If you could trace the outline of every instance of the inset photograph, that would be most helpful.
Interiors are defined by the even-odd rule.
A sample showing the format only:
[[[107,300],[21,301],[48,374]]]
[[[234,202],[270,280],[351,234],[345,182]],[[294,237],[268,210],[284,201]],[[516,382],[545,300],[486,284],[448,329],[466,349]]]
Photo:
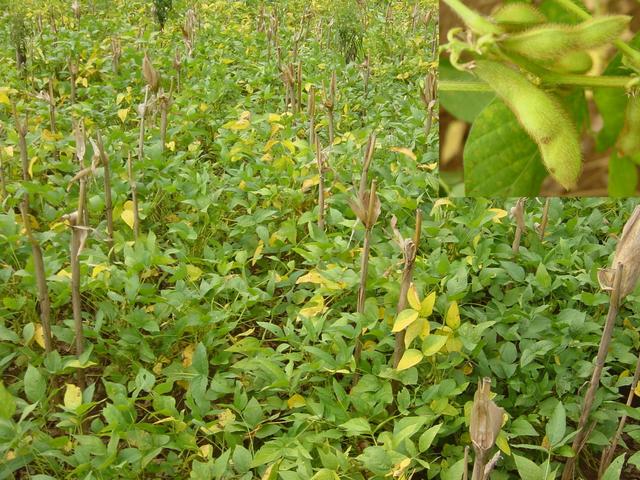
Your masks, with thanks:
[[[628,1],[590,1],[575,3],[571,0],[549,0],[526,2],[443,0],[441,6],[439,76],[441,152],[440,159],[441,194],[448,196],[605,196],[620,197],[637,195],[640,158],[640,42],[640,3]]]

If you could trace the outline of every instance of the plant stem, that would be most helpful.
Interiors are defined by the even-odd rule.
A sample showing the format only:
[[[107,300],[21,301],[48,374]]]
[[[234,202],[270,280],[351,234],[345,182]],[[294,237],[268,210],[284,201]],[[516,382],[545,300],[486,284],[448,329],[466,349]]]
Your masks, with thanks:
[[[598,478],[601,479],[604,472],[610,464],[619,440],[622,434],[627,418],[627,414],[625,411],[619,421],[619,424],[610,446],[604,450],[603,449],[599,471]],[[626,406],[631,407],[634,396],[634,393],[640,379],[640,356],[639,354],[633,379],[630,388],[626,403]]]
[[[544,239],[545,231],[548,221],[548,212],[550,204],[550,198],[548,197],[545,201],[541,223],[539,229],[539,237],[542,242]]]
[[[367,221],[365,225],[365,235],[363,243],[363,248],[361,260],[360,283],[357,302],[357,313],[362,315],[364,311],[366,299],[366,288],[368,272],[368,264],[372,229],[375,222],[373,221],[376,199],[376,188],[377,184],[376,180],[372,180],[368,204]],[[354,352],[355,367],[354,374],[352,381],[352,386],[358,382],[359,374],[357,370],[359,365],[362,351],[362,329],[357,333]]]
[[[137,240],[139,235],[139,215],[137,197],[137,188],[136,181],[134,177],[131,157],[131,153],[129,151],[127,164],[128,172],[128,178],[130,186],[132,198],[132,205],[134,225],[133,224],[134,240]]]
[[[404,261],[404,268],[401,282],[400,295],[396,310],[398,315],[406,308],[407,296],[411,283],[413,270],[418,246],[420,241],[421,228],[422,224],[422,218],[420,208],[416,212],[416,221],[413,240],[406,240],[403,251]],[[395,344],[393,358],[393,369],[397,367],[405,351],[405,329],[396,333],[395,340]]]
[[[42,250],[39,242],[33,232],[29,213],[30,207],[29,194],[25,190],[20,207],[21,214],[25,231],[32,248],[32,251],[40,311],[40,317],[42,325],[45,348],[46,353],[52,352],[52,338],[50,322],[50,300],[46,278]],[[27,128],[27,119],[23,124],[18,116],[15,102],[12,107],[15,124],[19,137],[18,137],[22,169],[23,182],[27,183],[30,179],[28,171],[28,153],[26,140]]]
[[[97,143],[99,150],[100,157],[104,170],[104,185],[105,205],[105,209],[107,224],[107,231],[108,237],[107,241],[109,248],[109,252],[110,254],[114,243],[114,231],[113,220],[112,203],[110,171],[110,164],[109,159],[106,153],[100,131],[97,131]]]
[[[517,202],[514,211],[514,218],[516,221],[516,229],[512,246],[512,250],[515,255],[518,255],[522,235],[525,226],[524,221],[524,198],[520,198]]]
[[[318,228],[324,232],[325,224],[324,213],[325,209],[324,186],[324,173],[325,169],[323,156],[319,138],[318,136],[315,137],[316,157],[319,177],[318,192]]]
[[[587,439],[588,431],[587,433],[586,426],[600,381],[601,376],[615,324],[615,320],[619,309],[620,297],[620,289],[623,271],[623,263],[618,263],[614,274],[613,287],[611,294],[608,313],[604,330],[601,338],[595,366],[585,398],[577,428],[577,434],[574,438],[572,446],[575,456],[569,458],[566,463],[561,480],[569,480],[573,478],[576,460],[579,453]]]

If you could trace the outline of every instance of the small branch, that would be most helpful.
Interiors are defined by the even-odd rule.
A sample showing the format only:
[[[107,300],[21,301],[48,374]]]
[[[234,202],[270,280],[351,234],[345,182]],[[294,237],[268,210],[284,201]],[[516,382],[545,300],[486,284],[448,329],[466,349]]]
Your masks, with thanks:
[[[139,214],[137,196],[137,187],[133,172],[133,169],[131,157],[131,153],[129,151],[127,164],[128,172],[128,178],[131,190],[134,222],[133,230],[134,234],[134,239],[137,240],[139,235]]]
[[[31,245],[38,296],[38,301],[40,309],[40,318],[43,330],[43,334],[45,346],[45,351],[48,353],[52,351],[52,339],[50,319],[50,300],[46,278],[42,250],[39,242],[33,233],[29,211],[30,209],[30,201],[28,192],[25,190],[20,208],[24,228],[28,239]],[[27,119],[23,124],[18,115],[15,103],[12,103],[12,111],[15,122],[16,129],[19,136],[18,139],[21,160],[23,181],[27,183],[30,179],[28,171],[28,153],[26,140],[27,128]]]
[[[545,232],[548,221],[548,212],[550,204],[550,199],[548,196],[545,201],[545,204],[543,210],[543,214],[539,228],[539,237],[542,242],[544,240]]]
[[[469,447],[467,444],[464,449],[464,454],[463,465],[464,463],[463,470],[463,480],[468,480],[468,463]]]
[[[512,250],[514,254],[518,254],[521,240],[521,237],[525,227],[524,218],[524,198],[519,198],[513,210],[513,215],[516,222],[516,229],[512,246]]]
[[[108,237],[107,241],[110,254],[114,244],[114,231],[113,220],[110,169],[110,162],[105,150],[101,134],[98,129],[97,136],[97,144],[99,151],[100,159],[104,169],[104,184],[105,206],[105,210],[107,225],[107,231]]]
[[[324,214],[325,208],[324,185],[324,174],[325,170],[324,159],[319,139],[316,135],[315,139],[316,159],[319,174],[318,197],[318,228],[323,232],[325,228],[325,221]]]
[[[316,108],[315,97],[315,89],[313,85],[310,88],[308,95],[308,106],[309,128],[308,138],[309,140],[309,145],[315,145],[315,112]]]
[[[620,438],[621,438],[622,434],[627,418],[627,414],[625,411],[619,420],[619,424],[615,433],[610,446],[604,449],[602,453],[598,477],[600,479],[611,462]],[[634,375],[630,388],[626,403],[626,407],[631,407],[633,401],[635,390],[640,379],[640,356],[639,354]]]
[[[139,132],[138,153],[138,161],[142,161],[144,153],[144,144],[145,124],[145,120],[149,89],[148,84],[145,88],[145,94],[144,103],[139,107],[140,111],[140,128]]]
[[[565,464],[562,480],[569,480],[573,478],[576,460],[581,449],[587,438],[587,433],[586,426],[597,391],[611,340],[617,314],[619,309],[621,284],[623,273],[623,263],[618,263],[614,274],[613,287],[610,298],[609,309],[604,330],[601,338],[595,366],[585,398],[577,428],[577,434],[574,438],[572,446],[575,456],[569,458]]]

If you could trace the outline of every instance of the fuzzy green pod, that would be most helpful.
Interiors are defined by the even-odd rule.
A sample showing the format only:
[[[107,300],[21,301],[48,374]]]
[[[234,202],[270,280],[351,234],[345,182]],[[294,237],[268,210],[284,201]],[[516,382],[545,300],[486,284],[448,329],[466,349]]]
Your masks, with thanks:
[[[585,51],[574,51],[560,57],[551,67],[552,70],[563,73],[580,74],[588,72],[593,67],[593,61],[591,55]]]
[[[566,189],[574,188],[580,174],[582,159],[578,134],[569,115],[554,97],[531,83],[521,74],[497,62],[479,59],[476,63],[475,74],[488,84],[513,112],[521,126],[537,144],[544,164],[552,177]]]
[[[537,8],[527,3],[519,2],[514,3],[509,3],[504,5],[495,11],[492,16],[495,22],[506,31],[512,32],[521,30],[545,23],[548,19]]]
[[[635,92],[629,99],[626,109],[624,126],[617,141],[617,148],[621,155],[631,157],[640,154],[640,92]]]
[[[572,27],[566,25],[548,24],[543,26],[531,28],[523,32],[517,33],[509,36],[500,42],[500,46],[506,50],[534,60],[545,61],[556,60],[574,49],[576,44],[575,42],[576,34]]]
[[[616,39],[622,34],[629,24],[631,17],[624,15],[607,16],[597,17],[587,20],[576,26],[576,35],[575,42],[576,47],[582,50],[594,48],[604,45]]]
[[[475,11],[471,9],[459,0],[444,0],[444,3],[452,9],[463,21],[468,27],[476,33],[481,35],[494,34],[498,34],[503,33],[501,29],[487,18]]]

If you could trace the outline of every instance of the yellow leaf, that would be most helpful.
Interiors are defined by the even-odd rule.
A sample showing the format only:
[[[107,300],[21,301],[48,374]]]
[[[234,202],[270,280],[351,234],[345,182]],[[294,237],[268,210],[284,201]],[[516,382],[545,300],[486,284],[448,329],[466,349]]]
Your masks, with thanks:
[[[635,396],[640,397],[640,383],[638,383],[635,388],[634,391]]]
[[[125,99],[126,95],[123,93],[119,93],[116,98],[116,104],[118,105]]]
[[[82,403],[82,393],[80,388],[73,384],[66,384],[66,388],[63,401],[66,409],[72,410],[76,410]]]
[[[166,143],[165,142],[165,147],[171,151],[174,152],[175,150],[175,145],[176,147],[175,141],[171,141]]]
[[[183,359],[182,364],[185,368],[191,366],[192,362],[193,355],[195,350],[195,345],[191,344],[189,344],[183,349],[182,356]]]
[[[426,320],[419,318],[412,323],[406,328],[405,333],[405,348],[408,348],[414,339],[421,333],[423,329],[423,325]]]
[[[0,104],[3,104],[10,105],[10,101],[8,96],[5,91],[0,90]]]
[[[315,317],[325,311],[326,307],[325,308],[324,298],[320,295],[316,295],[311,298],[299,312],[299,317],[302,316],[309,318]]]
[[[409,368],[419,363],[424,357],[421,351],[416,349],[409,349],[404,352],[402,357],[397,366],[397,371],[401,371]]]
[[[319,184],[320,178],[319,174],[312,177],[304,180],[302,186],[302,192],[306,192],[308,190],[312,187]]]
[[[462,343],[460,339],[453,337],[448,337],[446,343],[446,348],[448,352],[460,352],[462,349]]]
[[[204,103],[200,103],[199,108],[200,111],[203,112],[207,110],[208,109],[208,105]]]
[[[501,219],[507,216],[508,212],[505,210],[497,208],[491,208],[487,211],[493,212],[494,216],[492,217],[492,221],[496,223],[501,223]]]
[[[416,156],[411,149],[404,147],[391,147],[390,150],[394,152],[400,153],[406,156],[415,161],[417,158]]]
[[[453,301],[449,308],[447,312],[445,321],[446,325],[453,329],[457,329],[460,325],[460,320],[459,309],[456,301]]]
[[[511,451],[506,436],[502,430],[501,430],[498,435],[496,439],[496,445],[501,451],[507,455],[511,456]]]
[[[121,214],[121,219],[132,229],[134,228],[134,224],[133,201],[126,201],[124,205],[123,210]]]
[[[81,84],[82,84],[86,89],[88,85],[88,81],[87,78],[80,76],[76,78],[76,85]]]
[[[223,125],[223,128],[225,128],[236,131],[248,129],[250,125],[250,121],[247,119],[238,119],[240,120],[235,120],[227,123]]]
[[[187,274],[189,280],[194,282],[198,280],[202,275],[203,271],[198,267],[190,264],[186,266]]]
[[[69,273],[66,269],[61,269],[56,275],[58,276],[65,277],[70,279],[72,275],[71,275],[70,271]]]
[[[430,333],[430,324],[428,320],[424,319],[422,322],[422,329],[420,333],[420,338],[424,340]]]
[[[426,296],[423,300],[420,305],[419,312],[422,317],[427,317],[431,315],[433,311],[434,303],[435,305],[436,296],[435,292],[431,292],[430,294]]]
[[[314,283],[319,284],[324,287],[330,290],[343,290],[347,285],[343,282],[335,282],[328,279],[324,277],[321,273],[314,269],[310,271],[306,274],[302,276],[297,279],[296,284],[305,283]]]
[[[298,394],[295,394],[289,398],[287,402],[288,407],[291,409],[301,407],[305,405],[306,404],[306,400],[305,399],[302,395]]]
[[[6,156],[10,158],[13,157],[14,151],[14,147],[12,146],[8,146],[3,148]]]
[[[421,305],[418,293],[416,288],[414,284],[412,283],[409,288],[407,294],[407,299],[411,308],[412,308],[417,311],[420,311],[421,307]]]
[[[277,114],[271,113],[269,113],[267,119],[269,123],[278,122],[281,120],[281,116]]]
[[[28,171],[30,178],[33,178],[33,168],[39,157],[35,156],[32,158],[31,159],[29,163],[28,170]]]
[[[268,152],[271,150],[273,146],[279,143],[279,141],[275,139],[271,138],[273,139],[268,140],[263,149],[264,152]]]
[[[44,349],[45,345],[43,329],[42,325],[40,323],[36,323],[35,326],[34,339],[39,346]]]
[[[264,241],[260,240],[254,252],[251,263],[253,267],[256,263],[261,257],[262,252],[264,249]]]
[[[47,141],[56,141],[58,137],[54,133],[47,129],[43,129],[41,133],[41,136],[42,140]]]
[[[393,333],[398,332],[403,330],[413,323],[419,316],[419,312],[415,310],[411,309],[405,309],[398,315],[394,323],[392,330]]]
[[[423,352],[426,357],[434,355],[439,352],[446,343],[449,336],[437,335],[429,335],[425,341],[423,347]]]
[[[93,278],[97,277],[101,272],[105,271],[109,271],[109,265],[105,264],[99,264],[95,266],[94,265],[91,276]]]
[[[288,149],[291,154],[295,153],[295,147],[294,143],[290,140],[286,139],[288,140],[284,140],[281,142],[283,146]]]
[[[199,450],[200,456],[204,458],[211,458],[213,450],[213,449],[212,445],[208,444],[207,444],[199,446]]]
[[[129,108],[125,108],[123,109],[119,109],[117,114],[121,121],[122,122],[124,123],[127,117],[128,113],[130,109]]]

